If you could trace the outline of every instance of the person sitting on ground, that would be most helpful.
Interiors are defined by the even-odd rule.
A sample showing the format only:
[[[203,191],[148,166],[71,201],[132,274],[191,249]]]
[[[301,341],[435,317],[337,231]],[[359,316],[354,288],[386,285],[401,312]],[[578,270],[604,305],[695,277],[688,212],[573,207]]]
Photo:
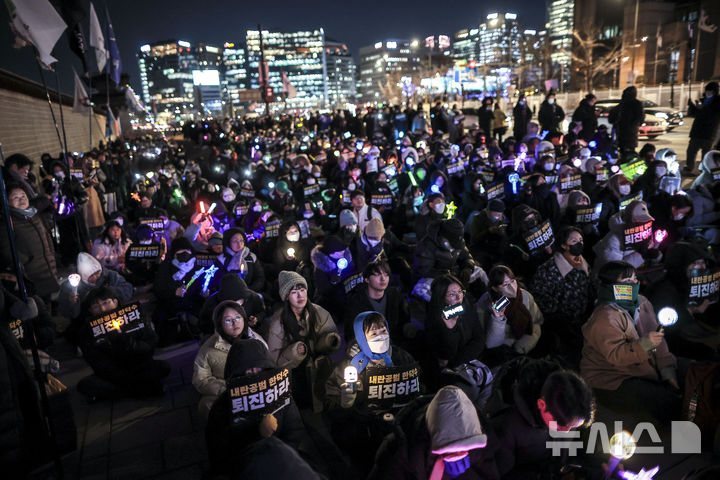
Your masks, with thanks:
[[[113,270],[118,271],[124,270],[125,264],[125,253],[132,242],[117,221],[109,221],[100,236],[93,242],[92,254],[102,265]]]
[[[216,331],[213,319],[213,313],[216,307],[221,303],[227,300],[231,300],[242,306],[248,317],[248,325],[262,335],[267,332],[267,322],[264,321],[266,315],[265,308],[262,297],[257,293],[249,289],[243,279],[235,275],[224,275],[220,282],[220,287],[217,292],[206,299],[200,312],[198,325],[201,331],[205,334],[212,334]]]

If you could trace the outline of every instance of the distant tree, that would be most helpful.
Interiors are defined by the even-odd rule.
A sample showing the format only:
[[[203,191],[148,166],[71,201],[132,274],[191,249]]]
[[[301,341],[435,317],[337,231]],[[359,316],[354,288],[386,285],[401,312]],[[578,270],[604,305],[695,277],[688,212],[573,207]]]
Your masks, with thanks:
[[[596,77],[609,73],[617,66],[621,51],[621,43],[619,37],[609,41],[600,39],[601,27],[593,23],[592,19],[585,19],[573,32],[574,41],[571,56],[571,64],[574,71],[583,81],[585,91],[592,93]]]

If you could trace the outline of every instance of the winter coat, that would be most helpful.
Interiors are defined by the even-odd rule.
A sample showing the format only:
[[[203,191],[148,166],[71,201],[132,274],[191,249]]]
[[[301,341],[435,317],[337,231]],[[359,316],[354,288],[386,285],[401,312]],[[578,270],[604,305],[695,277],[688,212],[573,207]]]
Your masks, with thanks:
[[[41,218],[37,213],[29,219],[14,209],[10,209],[15,237],[15,246],[26,277],[33,283],[39,296],[47,298],[59,289],[57,280],[58,276],[53,241]],[[0,226],[0,264],[7,266],[14,265],[12,253],[8,239],[6,223],[3,221]]]
[[[709,101],[705,102],[699,107],[695,104],[689,102],[688,116],[695,116],[690,132],[690,138],[706,140],[717,140],[718,129],[720,126],[720,96],[714,95]]]
[[[371,206],[366,204],[357,213],[353,208],[352,212],[358,221],[358,231],[363,232],[365,228],[372,218],[377,218],[382,221],[382,216],[378,210]]]
[[[639,126],[643,122],[645,115],[642,103],[637,98],[637,93],[634,87],[628,87],[623,91],[622,98],[619,104],[610,111],[608,119],[611,124],[615,127],[618,146],[622,150],[634,150],[637,146],[638,142]]]
[[[642,265],[645,261],[642,255],[638,252],[634,250],[624,248],[624,240],[623,233],[625,225],[621,217],[622,212],[618,212],[611,217],[608,225],[610,230],[593,248],[596,255],[593,271],[598,272],[603,265],[608,262],[618,260],[628,262],[636,268]]]
[[[518,142],[522,140],[527,133],[527,127],[533,116],[532,110],[526,104],[522,105],[517,102],[513,109],[513,133]]]
[[[476,265],[463,241],[461,248],[449,251],[442,246],[439,240],[440,224],[434,223],[428,227],[427,235],[418,243],[415,250],[414,265],[414,274],[419,278],[436,278],[445,273],[451,273],[457,276],[464,271],[471,273]]]
[[[179,270],[172,262],[172,258],[167,258],[159,267],[153,285],[154,292],[160,303],[166,307],[166,312],[171,316],[184,311],[198,313],[205,299],[201,293],[204,280],[204,274],[201,274],[187,289],[186,293],[181,298],[175,294],[178,288],[189,283],[199,269],[200,268],[196,266],[177,281],[174,277]]]
[[[62,316],[70,320],[77,319],[81,312],[81,306],[87,294],[94,288],[101,286],[111,287],[116,293],[121,304],[129,302],[133,295],[133,286],[128,282],[119,273],[102,267],[102,272],[99,280],[93,286],[82,280],[77,288],[79,299],[77,303],[73,305],[70,301],[70,296],[73,292],[73,288],[67,280],[62,283],[58,296],[58,313]]]
[[[298,355],[297,350],[298,342],[291,342],[285,332],[284,326],[281,317],[284,309],[277,310],[270,320],[269,330],[267,338],[268,347],[271,358],[275,361],[278,368],[285,368],[294,369],[304,361],[306,357],[313,358],[334,353],[340,347],[340,339],[334,322],[329,312],[319,305],[312,304],[317,313],[314,331],[309,333],[306,329],[306,320],[301,321],[300,335],[305,339],[306,351],[305,355]],[[305,312],[305,318],[309,315]]]
[[[88,228],[100,227],[105,224],[105,218],[101,202],[97,190],[92,185],[84,190],[87,192],[88,199],[84,209],[86,224]]]
[[[538,114],[538,119],[541,126],[541,130],[551,132],[559,129],[565,116],[564,110],[557,103],[557,101],[553,104],[548,103],[547,98],[541,104]]]
[[[444,219],[443,215],[437,213],[428,206],[426,201],[421,207],[419,213],[415,218],[413,229],[416,235],[416,239],[419,241],[423,239],[428,232],[431,225]]]
[[[563,322],[571,322],[578,330],[586,318],[585,314],[591,294],[590,287],[589,267],[586,261],[582,257],[582,266],[578,268],[573,267],[561,253],[555,252],[553,257],[540,266],[537,270],[530,285],[535,301],[545,317],[553,317]]]
[[[349,247],[344,250],[344,257],[348,263],[347,267],[342,270],[339,270],[335,261],[321,251],[320,244],[311,251],[311,259],[314,266],[314,277],[316,288],[316,293],[320,303],[334,304],[338,305],[345,302],[348,294],[350,290],[345,287],[344,281],[357,273]]]
[[[387,321],[391,338],[398,342],[403,336],[403,327],[409,320],[409,315],[407,303],[399,290],[389,285],[385,291],[384,299],[385,303],[385,312],[380,312]],[[345,305],[343,319],[345,341],[348,342],[354,338],[353,323],[358,314],[368,311],[374,311],[375,309],[369,299],[367,283],[364,282],[352,291],[347,303]]]
[[[442,312],[433,308],[429,312],[428,318],[426,322],[427,336],[427,347],[435,359],[448,361],[447,367],[451,368],[480,358],[485,348],[485,331],[474,306],[467,300],[463,300],[464,311],[458,318],[454,328],[448,328],[442,317]]]
[[[697,185],[687,192],[688,196],[692,199],[693,205],[692,215],[687,219],[687,226],[703,226],[715,224],[720,220],[720,211],[716,210],[715,202],[710,191],[706,185]]]
[[[639,339],[658,330],[658,325],[653,307],[643,295],[639,296],[640,304],[633,319],[627,311],[615,304],[609,303],[600,303],[582,328],[585,341],[580,366],[581,373],[590,387],[606,390],[617,390],[625,379],[640,378],[659,381],[676,377],[676,359],[670,352],[664,338],[653,354],[645,350]]]
[[[523,304],[530,314],[533,322],[531,334],[525,334],[518,339],[514,338],[511,328],[504,315],[499,319],[494,317],[491,313],[491,305],[493,302],[489,293],[485,293],[479,300],[477,304],[478,314],[481,324],[484,326],[486,334],[486,348],[493,348],[505,345],[513,347],[520,353],[524,353],[533,349],[537,343],[542,333],[541,328],[544,321],[543,313],[540,310],[535,302],[534,297],[527,291],[518,286],[518,294],[522,291],[522,296]],[[522,348],[524,351],[518,351]]]
[[[712,157],[718,154],[718,150],[711,150],[704,155],[699,167],[700,174],[692,183],[691,187],[694,188],[700,185],[710,185],[714,183],[712,171],[713,169],[717,168]]]
[[[248,316],[255,316],[258,321],[256,328],[264,324],[264,320],[266,315],[265,308],[262,298],[256,293],[246,288],[247,289],[234,292],[237,296],[234,298],[222,296],[222,289],[217,292],[206,299],[200,311],[198,326],[203,333],[209,334],[214,332],[214,327],[212,318],[215,307],[222,301],[232,299],[243,298],[242,305]]]
[[[594,106],[590,105],[586,99],[582,99],[577,109],[573,112],[572,119],[575,122],[582,122],[582,128],[578,136],[587,142],[591,140],[597,130],[598,122]]]
[[[224,392],[226,388],[225,376],[224,376],[227,354],[232,345],[216,333],[208,338],[200,348],[196,356],[193,367],[192,383],[194,387],[202,396],[199,402],[198,408],[204,419],[208,415],[213,404],[220,394]],[[247,332],[248,338],[260,341],[267,349],[267,345],[263,338],[248,327]]]
[[[129,239],[125,242],[119,241],[113,244],[109,239],[98,238],[93,242],[92,254],[103,266],[117,270],[121,270],[125,263],[125,254],[128,248],[133,242]]]
[[[261,263],[255,254],[251,252],[249,248],[245,246],[242,251],[231,255],[227,249],[221,254],[217,258],[214,265],[219,269],[211,281],[210,289],[215,290],[219,287],[220,281],[225,274],[234,272],[236,275],[239,271],[242,277],[249,288],[254,291],[259,292],[263,291],[265,286],[265,275],[263,267]]]

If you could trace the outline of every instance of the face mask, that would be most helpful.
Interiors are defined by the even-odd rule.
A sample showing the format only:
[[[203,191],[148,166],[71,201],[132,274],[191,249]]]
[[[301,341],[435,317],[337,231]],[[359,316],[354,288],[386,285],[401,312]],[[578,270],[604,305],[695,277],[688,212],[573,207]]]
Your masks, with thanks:
[[[355,233],[357,230],[357,224],[350,224],[343,227],[345,228],[350,232]]]
[[[620,194],[624,196],[630,194],[631,189],[630,185],[620,185],[618,189]]]
[[[315,178],[311,177],[307,179],[307,184],[310,185],[314,185],[316,182]]]
[[[307,219],[312,218],[314,214],[312,211],[306,211],[303,213],[303,217]]]
[[[583,253],[584,249],[584,243],[580,242],[579,243],[573,244],[568,246],[568,251],[571,255],[575,256],[579,256]]]
[[[415,207],[419,207],[421,206],[423,202],[423,196],[413,197],[413,206]]]
[[[372,247],[373,247],[377,246],[380,242],[380,240],[377,240],[367,239],[368,244]]]
[[[192,254],[188,252],[181,252],[177,254],[176,254],[175,258],[181,263],[185,263],[189,261],[192,257]]]
[[[441,203],[437,203],[433,208],[436,213],[441,214],[444,212],[445,208],[445,203],[443,202],[439,202]]]
[[[256,205],[252,207],[253,212],[260,212],[262,210],[262,206],[260,205]]]
[[[300,233],[298,232],[294,232],[292,233],[288,233],[286,236],[287,240],[291,242],[295,242],[299,241],[300,237]]]
[[[684,219],[685,215],[686,214],[680,213],[679,214],[673,216],[674,221],[680,221]]]
[[[666,174],[666,169],[662,167],[658,167],[655,171],[657,177],[660,178]]]
[[[549,162],[544,164],[544,167],[546,171],[552,171],[554,168],[555,164]]]
[[[321,176],[321,172],[314,172],[313,175],[315,178],[319,178]]]
[[[549,98],[548,101],[549,104],[551,105],[555,103],[555,99],[553,98]]]
[[[355,183],[350,183],[348,186],[348,190],[350,191],[354,191],[356,188],[356,187]]]
[[[368,340],[368,345],[372,353],[379,354],[386,353],[389,349],[389,334],[381,334],[371,340]]]
[[[60,172],[56,172],[55,175],[57,178],[61,179],[61,180],[65,178],[65,173],[62,171],[58,171]]]

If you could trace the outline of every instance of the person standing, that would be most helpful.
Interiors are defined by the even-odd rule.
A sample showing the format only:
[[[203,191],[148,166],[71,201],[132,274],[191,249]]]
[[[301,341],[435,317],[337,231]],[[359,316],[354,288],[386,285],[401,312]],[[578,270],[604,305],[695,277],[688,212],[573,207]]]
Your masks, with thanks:
[[[495,105],[493,113],[494,114],[493,127],[493,136],[497,138],[499,143],[500,141],[501,143],[503,135],[507,132],[507,121],[506,123],[507,116],[501,107],[499,101]]]
[[[618,147],[619,152],[633,151],[637,148],[639,131],[639,126],[643,122],[645,115],[641,102],[637,98],[637,88],[634,86],[629,86],[623,92],[621,100],[619,104],[611,109],[608,119],[615,129]]]
[[[695,160],[698,150],[701,150],[704,157],[713,147],[713,143],[718,141],[718,132],[720,124],[720,87],[718,82],[709,82],[705,88],[705,97],[701,104],[697,105],[688,99],[688,115],[694,115],[695,119],[690,131],[690,137],[687,149],[686,164],[683,172],[688,173],[693,172],[695,165]]]
[[[588,93],[580,102],[579,106],[572,115],[572,121],[581,124],[581,129],[578,136],[585,141],[588,142],[592,139],[597,129],[598,123],[594,106],[596,102],[597,98],[594,94]]]
[[[542,103],[538,115],[538,119],[540,123],[542,131],[550,132],[559,130],[561,124],[565,116],[564,110],[556,102],[556,92],[552,89],[551,89]]]
[[[520,94],[518,101],[513,109],[513,133],[517,141],[521,141],[525,136],[527,134],[528,124],[532,118],[533,113],[529,107],[528,107],[526,98],[524,94]]]

